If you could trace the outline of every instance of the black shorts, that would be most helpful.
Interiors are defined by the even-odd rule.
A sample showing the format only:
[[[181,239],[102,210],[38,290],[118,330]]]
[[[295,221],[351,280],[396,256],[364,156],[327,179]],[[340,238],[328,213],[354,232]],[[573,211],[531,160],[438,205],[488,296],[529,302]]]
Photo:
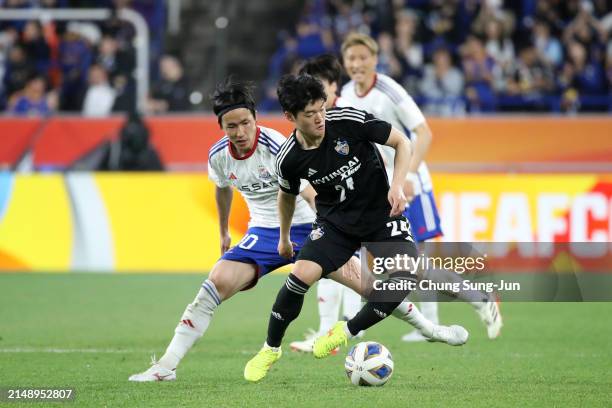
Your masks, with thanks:
[[[363,244],[371,255],[375,257],[391,257],[407,255],[411,257],[417,257],[417,250],[412,236],[410,232],[408,221],[404,216],[400,216],[389,218],[380,223],[379,228],[373,228],[373,232],[364,236],[353,235],[341,231],[333,225],[325,222],[313,224],[313,229],[299,253],[297,260],[306,260],[314,262],[321,266],[323,277],[343,266]]]

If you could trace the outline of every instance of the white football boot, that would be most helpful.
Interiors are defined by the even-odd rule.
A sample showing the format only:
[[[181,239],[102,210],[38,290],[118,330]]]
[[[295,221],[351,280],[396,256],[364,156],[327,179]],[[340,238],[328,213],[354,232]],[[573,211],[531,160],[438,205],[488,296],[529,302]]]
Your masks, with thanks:
[[[401,340],[405,342],[419,342],[426,341],[429,339],[423,335],[420,331],[415,329],[409,333],[403,336],[402,336]]]
[[[151,367],[145,371],[141,373],[135,374],[129,377],[129,381],[136,382],[143,382],[166,381],[172,381],[176,380],[176,374],[175,370],[170,370],[159,365],[153,356],[151,363]]]
[[[442,342],[452,346],[460,346],[466,343],[468,339],[469,335],[468,331],[461,326],[457,325],[446,326],[440,325],[436,325],[433,330],[431,338],[428,338],[427,341],[434,342]]]
[[[304,334],[305,340],[299,341],[295,341],[290,343],[290,349],[296,352],[313,353],[313,348],[314,342],[319,333],[312,329],[308,329],[308,332]]]
[[[482,306],[476,308],[477,313],[484,324],[486,325],[488,338],[493,339],[497,338],[500,334],[503,324],[499,306],[499,301],[496,299],[491,299],[488,301],[483,303]]]

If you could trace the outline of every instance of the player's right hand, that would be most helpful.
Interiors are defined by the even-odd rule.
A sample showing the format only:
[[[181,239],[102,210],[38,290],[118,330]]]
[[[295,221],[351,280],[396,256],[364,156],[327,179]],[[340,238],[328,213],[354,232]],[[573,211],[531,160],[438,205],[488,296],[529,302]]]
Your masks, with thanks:
[[[278,245],[277,249],[280,256],[286,258],[293,258],[294,254],[294,250],[293,248],[294,244],[290,240],[286,240],[280,239]]]
[[[221,246],[221,255],[228,251],[231,245],[231,236],[228,234],[222,234],[220,238]]]

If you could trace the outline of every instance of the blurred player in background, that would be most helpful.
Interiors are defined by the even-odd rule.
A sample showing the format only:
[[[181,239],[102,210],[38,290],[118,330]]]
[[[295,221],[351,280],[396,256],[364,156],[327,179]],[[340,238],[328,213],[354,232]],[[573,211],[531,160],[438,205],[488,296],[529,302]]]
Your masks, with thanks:
[[[439,217],[434,198],[432,181],[424,159],[432,142],[432,134],[424,116],[414,101],[401,86],[390,77],[376,72],[378,60],[378,45],[370,36],[354,33],[348,35],[341,46],[342,57],[345,69],[351,80],[342,88],[341,97],[343,104],[365,110],[380,119],[389,122],[394,127],[403,131],[413,142],[413,151],[404,191],[409,204],[404,214],[409,220],[416,242],[422,242],[442,235]],[[456,294],[459,298],[472,304],[487,328],[488,338],[497,338],[503,323],[497,302],[488,295],[478,291],[469,290]],[[439,281],[462,282],[462,278],[452,271],[436,270],[427,272],[420,278]],[[387,146],[377,145],[382,155],[389,179],[393,180],[395,150]],[[421,302],[421,311],[431,322],[438,323],[437,302]],[[417,330],[402,337],[406,341],[420,341],[427,340]]]
[[[285,142],[285,138],[275,130],[257,125],[254,99],[251,88],[244,84],[228,80],[216,88],[213,98],[214,111],[221,127],[227,134],[209,150],[208,172],[210,179],[216,184],[216,199],[219,218],[221,249],[222,256],[204,282],[193,302],[187,306],[175,330],[175,334],[163,356],[144,372],[130,376],[129,380],[139,382],[176,380],[176,367],[199,338],[206,332],[215,310],[221,303],[240,291],[254,287],[259,278],[278,268],[293,262],[295,258],[280,257],[277,248],[280,234],[277,201],[279,187],[275,164],[280,145]],[[315,192],[309,184],[303,182],[291,223],[290,237],[297,253],[311,232],[315,217],[312,209]],[[247,232],[237,246],[230,248],[229,220],[232,198],[232,188],[238,189],[246,201],[251,218]],[[405,303],[398,311],[396,316],[421,330],[434,341],[463,344],[465,340],[456,341],[444,326],[439,327],[426,320],[411,304]],[[344,273],[360,270],[358,260],[353,258],[354,265],[346,267]]]

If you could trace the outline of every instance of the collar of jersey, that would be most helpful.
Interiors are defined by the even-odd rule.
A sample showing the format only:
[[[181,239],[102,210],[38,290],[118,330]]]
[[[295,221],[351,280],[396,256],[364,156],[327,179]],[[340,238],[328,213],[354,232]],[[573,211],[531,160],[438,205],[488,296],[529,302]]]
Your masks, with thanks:
[[[231,157],[237,160],[244,160],[249,158],[255,151],[257,147],[260,134],[260,129],[261,128],[257,127],[256,136],[252,147],[243,157],[239,157],[232,143],[230,142],[228,146]]]
[[[356,88],[356,84],[355,87],[355,95],[359,98],[363,98],[367,96],[370,92],[376,85],[377,81],[377,73],[375,73],[374,78],[374,80],[372,84],[366,91],[363,95],[359,95]]]

